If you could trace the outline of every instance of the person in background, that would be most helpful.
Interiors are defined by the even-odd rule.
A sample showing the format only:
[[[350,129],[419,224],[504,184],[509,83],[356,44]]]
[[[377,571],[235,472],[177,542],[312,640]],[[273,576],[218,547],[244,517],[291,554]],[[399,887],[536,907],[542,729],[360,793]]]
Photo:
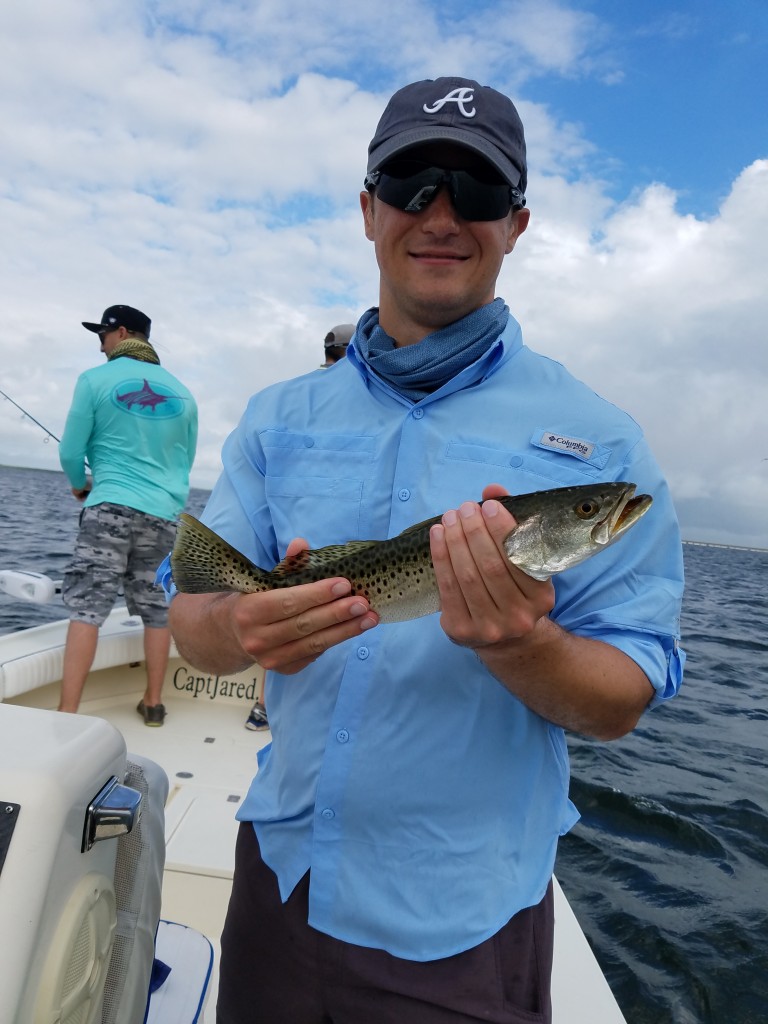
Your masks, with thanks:
[[[346,355],[346,351],[355,329],[355,324],[341,324],[331,329],[324,338],[324,350],[325,360],[321,367],[326,368],[334,364]]]
[[[196,451],[198,422],[196,402],[188,389],[162,366],[150,339],[151,320],[144,312],[127,305],[108,306],[99,322],[82,322],[85,329],[96,334],[107,363],[79,375],[59,450],[61,466],[68,478],[74,497],[84,504],[73,556],[62,581],[62,597],[70,616],[66,642],[59,711],[76,712],[96,651],[99,628],[112,609],[122,584],[129,613],[142,617],[147,679],[145,694],[136,708],[147,726],[162,726],[166,714],[161,694],[170,645],[165,594],[154,582],[156,568],[175,538],[175,521],[188,499],[190,471]]]
[[[254,703],[244,724],[246,729],[253,731],[263,731],[269,729],[269,722],[264,701],[264,678],[262,674],[259,686],[259,697]]]
[[[522,122],[510,98],[470,79],[442,78],[409,84],[391,97],[370,143],[361,209],[379,267],[379,300],[360,319],[344,360],[328,375],[309,374],[273,385],[255,396],[222,450],[223,470],[201,518],[257,565],[268,566],[311,547],[394,537],[413,524],[440,515],[429,536],[442,611],[409,621],[384,624],[346,578],[332,578],[267,593],[175,594],[169,619],[179,649],[206,672],[235,672],[257,662],[266,669],[272,744],[260,752],[258,772],[241,806],[233,889],[221,942],[217,1023],[356,1024],[550,1021],[554,924],[552,876],[558,840],[579,818],[570,800],[566,729],[607,741],[631,731],[646,711],[674,696],[682,682],[683,653],[677,648],[684,568],[678,523],[666,484],[637,423],[552,361],[524,346],[520,327],[495,289],[501,266],[528,228],[526,152]],[[509,562],[502,544],[516,524],[500,496],[599,481],[630,481],[653,496],[653,507],[623,541],[551,580],[536,581]],[[173,593],[167,560],[159,574]]]
[[[334,327],[326,334],[324,341],[324,351],[325,359],[320,368],[327,368],[333,365],[346,355],[347,347],[354,333],[355,324],[342,324]],[[269,729],[269,722],[264,701],[264,682],[262,677],[261,688],[259,698],[253,705],[245,722],[245,728],[252,731],[263,731]]]

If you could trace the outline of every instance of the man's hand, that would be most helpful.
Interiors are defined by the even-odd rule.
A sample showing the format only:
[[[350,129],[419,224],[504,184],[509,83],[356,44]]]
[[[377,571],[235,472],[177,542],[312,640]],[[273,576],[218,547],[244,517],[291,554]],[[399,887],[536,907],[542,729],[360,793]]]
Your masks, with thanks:
[[[240,671],[256,661],[261,667],[287,674],[296,673],[318,658],[325,650],[375,626],[379,620],[364,598],[351,593],[351,582],[342,578],[334,578],[257,594],[228,593],[211,595],[176,594],[170,606],[170,625],[179,650],[197,666],[206,671],[225,672]],[[307,541],[299,538],[291,542],[286,553],[289,557],[308,547]]]
[[[90,481],[88,481],[85,487],[81,489],[73,488],[71,489],[74,496],[78,501],[83,502],[89,495],[92,489],[92,485]]]
[[[504,553],[503,542],[516,522],[500,503],[490,500],[508,493],[498,485],[490,485],[483,490],[484,505],[468,502],[444,515],[441,524],[431,528],[431,548],[442,601],[441,627],[455,643],[475,649],[480,660],[502,685],[541,717],[559,726],[602,739],[615,739],[633,729],[654,692],[644,672],[630,657],[608,643],[570,634],[548,618],[556,600],[552,581],[536,581],[511,564]]]
[[[551,581],[536,581],[511,564],[504,551],[503,542],[515,525],[515,519],[502,505],[492,499],[509,493],[499,485],[491,484],[483,490],[484,503],[466,502],[457,510],[449,510],[442,516],[442,523],[431,529],[431,552],[441,596],[441,626],[454,643],[473,648],[481,648],[523,638],[533,631],[540,619],[546,618],[554,605],[555,593]]]

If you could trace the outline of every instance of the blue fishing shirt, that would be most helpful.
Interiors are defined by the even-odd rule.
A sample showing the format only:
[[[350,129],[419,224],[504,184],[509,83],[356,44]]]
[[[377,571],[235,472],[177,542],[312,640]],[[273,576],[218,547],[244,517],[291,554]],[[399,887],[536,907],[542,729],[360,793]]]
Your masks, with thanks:
[[[90,506],[106,502],[124,505],[163,519],[174,520],[183,508],[188,496],[190,470],[195,456],[198,427],[197,407],[191,392],[162,366],[124,357],[120,357],[86,371],[78,377],[59,450],[60,463],[73,488],[83,489],[86,482],[86,459],[93,475],[93,488],[83,504]]]
[[[569,769],[564,731],[531,711],[494,679],[472,651],[452,644],[434,616],[377,627],[328,651],[296,676],[268,672],[265,695],[273,742],[260,752],[259,769],[237,817],[253,823],[265,861],[277,874],[283,901],[310,867],[309,924],[345,941],[419,961],[446,957],[476,945],[498,931],[518,910],[541,901],[553,870],[557,841],[579,818],[568,797]],[[551,618],[568,631],[615,645],[640,665],[655,688],[654,705],[674,696],[681,682],[683,657],[677,643],[684,568],[677,522],[666,484],[636,422],[571,376],[561,365],[526,348],[513,318],[488,353],[439,390],[414,405],[367,373],[351,344],[347,358],[332,367],[272,386],[255,396],[223,449],[223,471],[202,517],[207,524],[260,566],[270,568],[281,559],[291,538],[304,536],[313,548],[358,539],[388,539],[413,524],[480,497],[484,485],[497,481],[514,494],[610,479],[631,481],[654,498],[653,507],[624,540],[553,579],[558,597]]]

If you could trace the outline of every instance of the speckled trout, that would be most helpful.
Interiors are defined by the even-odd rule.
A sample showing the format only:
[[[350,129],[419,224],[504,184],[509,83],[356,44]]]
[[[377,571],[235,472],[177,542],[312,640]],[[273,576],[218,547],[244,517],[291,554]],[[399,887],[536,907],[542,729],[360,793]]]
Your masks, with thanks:
[[[440,610],[438,589],[430,555],[429,528],[441,521],[440,515],[412,526],[395,537],[381,541],[356,541],[304,551],[284,559],[270,571],[260,568],[192,516],[182,513],[171,558],[172,575],[178,591],[185,593],[205,593],[226,591],[263,592],[340,576],[349,580],[354,591],[365,597],[384,623],[408,620]],[[541,581],[585,560],[621,538],[652,505],[650,495],[635,495],[635,484],[619,482],[575,486],[495,499],[513,515],[517,524],[503,541],[508,560],[532,577]]]

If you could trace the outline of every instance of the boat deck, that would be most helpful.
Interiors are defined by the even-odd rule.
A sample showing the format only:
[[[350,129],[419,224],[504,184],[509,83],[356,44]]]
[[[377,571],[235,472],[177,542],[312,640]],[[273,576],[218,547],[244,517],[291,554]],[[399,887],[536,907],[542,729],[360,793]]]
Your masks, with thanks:
[[[201,676],[173,652],[163,693],[168,716],[162,729],[146,727],[135,708],[144,691],[145,676],[141,653],[141,632],[123,609],[114,613],[103,629],[102,667],[91,673],[84,692],[80,713],[106,719],[123,734],[128,751],[150,758],[165,770],[170,786],[166,810],[166,861],[163,882],[162,917],[197,929],[209,938],[214,948],[214,971],[202,1024],[214,1024],[219,942],[231,886],[237,828],[236,810],[257,770],[256,752],[271,739],[270,733],[245,730],[244,723],[254,698],[255,679],[246,675],[223,681]],[[569,905],[556,883],[555,968],[553,978],[553,1024],[627,1024]],[[66,624],[58,623],[0,639],[0,685],[5,684],[5,702],[53,710],[58,703],[58,683],[37,679],[35,658],[28,661],[31,642],[45,662],[49,680],[58,678]],[[113,664],[105,652],[112,641],[129,662]],[[27,676],[36,685],[18,693]]]

